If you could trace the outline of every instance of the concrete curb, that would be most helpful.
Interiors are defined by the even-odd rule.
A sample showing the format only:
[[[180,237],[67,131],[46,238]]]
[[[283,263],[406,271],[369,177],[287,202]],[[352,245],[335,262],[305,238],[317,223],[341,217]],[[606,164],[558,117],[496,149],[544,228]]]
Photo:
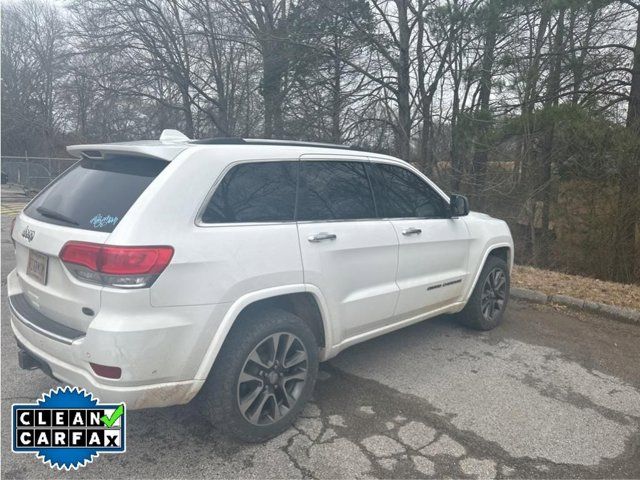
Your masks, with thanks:
[[[640,311],[630,308],[620,307],[594,302],[583,300],[569,296],[563,295],[547,295],[541,292],[533,290],[514,287],[510,289],[510,295],[515,298],[535,303],[544,304],[554,303],[576,309],[588,311],[592,313],[604,314],[614,319],[627,323],[635,324],[640,326]]]

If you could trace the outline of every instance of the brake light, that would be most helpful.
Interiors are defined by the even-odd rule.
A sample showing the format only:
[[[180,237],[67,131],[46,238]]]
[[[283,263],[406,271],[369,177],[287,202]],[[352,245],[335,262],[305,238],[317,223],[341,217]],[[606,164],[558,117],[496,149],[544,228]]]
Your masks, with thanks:
[[[61,250],[60,257],[72,274],[78,279],[98,284],[123,288],[141,288],[150,286],[170,262],[174,252],[173,248],[169,246],[120,246],[104,245],[81,242],[68,242]]]
[[[97,272],[99,269],[98,264],[100,253],[102,246],[98,244],[94,244],[77,242],[70,242],[65,245],[61,251],[60,256],[63,262],[70,264],[80,265]]]
[[[100,270],[105,273],[117,275],[138,274],[158,274],[162,272],[169,263],[173,255],[173,248],[169,247],[117,247],[107,246],[102,248],[102,253],[100,265]]]

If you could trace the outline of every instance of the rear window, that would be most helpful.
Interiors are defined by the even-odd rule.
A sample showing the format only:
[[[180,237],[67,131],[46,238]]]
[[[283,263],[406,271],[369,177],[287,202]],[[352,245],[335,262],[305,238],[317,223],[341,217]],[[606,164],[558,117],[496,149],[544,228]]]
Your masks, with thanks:
[[[25,211],[29,217],[49,223],[94,231],[111,232],[138,198],[167,164],[165,161],[143,157],[123,156],[108,156],[103,159],[82,159],[44,190]]]

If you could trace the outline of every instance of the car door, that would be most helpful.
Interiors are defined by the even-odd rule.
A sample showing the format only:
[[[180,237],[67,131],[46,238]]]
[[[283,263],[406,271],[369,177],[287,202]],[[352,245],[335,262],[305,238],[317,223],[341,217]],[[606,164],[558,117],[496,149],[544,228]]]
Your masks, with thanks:
[[[380,216],[390,220],[399,238],[399,252],[396,282],[400,290],[395,313],[396,318],[405,318],[442,307],[458,301],[462,295],[464,281],[468,274],[468,254],[470,238],[465,222],[461,219],[450,218],[448,205],[444,197],[426,181],[411,170],[396,164],[371,162],[370,173]]]
[[[376,218],[375,206],[366,168],[368,161],[320,158],[302,158],[300,165],[298,196],[296,216],[297,220],[305,283],[318,287],[322,292],[328,307],[334,329],[333,334],[337,342],[374,329],[385,324],[393,314],[398,293],[395,277],[397,265],[398,243],[394,227],[389,221]]]

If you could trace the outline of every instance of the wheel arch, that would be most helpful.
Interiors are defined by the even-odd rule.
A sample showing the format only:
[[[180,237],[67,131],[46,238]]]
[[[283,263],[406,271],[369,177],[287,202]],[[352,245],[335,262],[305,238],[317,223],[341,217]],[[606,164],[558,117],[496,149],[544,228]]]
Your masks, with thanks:
[[[495,256],[502,259],[507,263],[509,270],[511,270],[513,258],[511,246],[499,246],[489,250],[488,254],[484,260],[483,265],[484,268],[484,264],[490,256]]]
[[[319,356],[321,360],[325,359],[325,352],[329,351],[333,343],[333,336],[331,331],[326,303],[320,291],[315,287],[302,284],[272,288],[246,294],[236,301],[228,308],[213,337],[196,374],[196,379],[203,380],[207,378],[223,345],[233,328],[243,316],[264,308],[280,308],[298,316],[309,325],[316,337],[320,351]]]
[[[482,260],[479,265],[475,274],[474,279],[464,298],[464,302],[466,303],[473,292],[475,288],[481,273],[489,257],[494,256],[501,258],[507,263],[509,269],[509,273],[511,272],[513,264],[513,244],[505,242],[490,245],[485,249]]]

